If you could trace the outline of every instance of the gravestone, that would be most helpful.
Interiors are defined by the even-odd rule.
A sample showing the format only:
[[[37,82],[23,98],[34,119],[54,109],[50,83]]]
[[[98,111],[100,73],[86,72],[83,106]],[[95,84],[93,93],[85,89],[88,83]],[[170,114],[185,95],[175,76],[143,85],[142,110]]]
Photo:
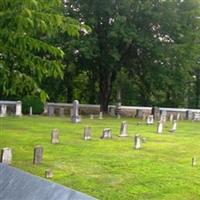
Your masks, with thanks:
[[[193,112],[191,110],[187,110],[186,113],[186,119],[188,120],[192,120],[193,118]]]
[[[88,126],[84,128],[84,140],[90,140],[91,138],[91,127],[88,127]]]
[[[49,179],[53,178],[53,174],[52,170],[48,169],[46,170],[45,171],[45,178]]]
[[[30,107],[29,110],[29,116],[32,116],[32,107]]]
[[[143,111],[141,109],[137,109],[136,114],[136,118],[143,118]]]
[[[103,112],[100,112],[99,115],[99,119],[103,119]]]
[[[71,120],[72,123],[79,123],[81,120],[80,116],[78,112],[79,107],[79,103],[78,100],[74,100],[73,105],[72,113]]]
[[[51,143],[54,144],[58,144],[59,142],[59,133],[58,129],[53,129],[51,135]]]
[[[176,118],[177,122],[180,118],[180,113],[178,113]]]
[[[195,155],[192,159],[192,166],[196,166],[197,164],[197,159]]]
[[[54,116],[54,112],[55,110],[54,106],[49,106],[48,109],[48,115],[50,116]]]
[[[65,111],[64,107],[60,107],[59,110],[59,115],[60,117],[64,117],[64,111]]]
[[[140,135],[135,135],[134,142],[134,148],[137,149],[137,150],[141,148],[141,139]]]
[[[103,131],[101,138],[102,139],[107,139],[112,138],[112,133],[110,128],[105,128]]]
[[[34,149],[34,154],[33,163],[36,164],[40,164],[42,162],[43,154],[43,147],[39,146],[35,146]]]
[[[121,117],[120,113],[117,113],[117,119],[120,119]]]
[[[12,162],[12,149],[8,147],[6,147],[2,149],[1,152],[1,161],[2,163],[10,165]]]
[[[158,121],[157,129],[157,133],[160,134],[163,132],[163,122],[161,120],[159,123]]]
[[[5,117],[7,114],[7,105],[2,104],[1,107],[1,112],[0,117]]]
[[[177,127],[177,123],[176,120],[174,120],[172,125],[172,129],[171,127],[170,132],[175,132]]]
[[[90,116],[90,119],[94,119],[94,115],[92,113]]]
[[[170,119],[169,117],[170,122],[173,122],[174,116],[173,114],[170,114]]]
[[[154,122],[154,116],[153,115],[149,115],[147,118],[147,122],[146,120],[147,125],[152,125]]]
[[[194,117],[193,120],[196,121],[200,121],[200,113],[194,113]]]
[[[164,109],[161,113],[160,120],[162,123],[165,123],[167,118],[167,113]]]
[[[18,117],[22,116],[22,105],[21,101],[17,101],[16,104],[16,116],[20,116]]]
[[[120,131],[120,137],[124,137],[128,136],[127,130],[128,126],[127,122],[125,121],[124,120],[121,124]]]

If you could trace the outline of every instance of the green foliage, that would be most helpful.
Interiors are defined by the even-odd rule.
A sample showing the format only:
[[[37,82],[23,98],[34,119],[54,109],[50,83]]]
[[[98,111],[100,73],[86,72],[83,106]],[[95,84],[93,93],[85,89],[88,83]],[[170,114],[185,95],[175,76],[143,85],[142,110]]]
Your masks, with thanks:
[[[35,114],[42,114],[44,110],[44,105],[40,98],[37,96],[27,96],[23,98],[22,101],[22,110],[23,114],[29,114],[30,108],[31,106],[32,108],[32,113]]]
[[[62,8],[63,4],[59,0],[47,1],[41,0],[43,1],[33,0],[29,1],[23,0],[19,0],[5,1],[1,0],[0,3],[0,69],[0,84],[1,96],[7,97],[12,96],[19,97],[28,94],[36,94],[40,93],[43,99],[48,98],[44,91],[40,87],[41,80],[47,77],[57,77],[61,78],[63,75],[63,66],[60,60],[64,57],[64,53],[59,46],[53,46],[49,39],[61,32],[62,32],[71,36],[78,36],[82,25],[69,17],[64,17],[62,14]]]

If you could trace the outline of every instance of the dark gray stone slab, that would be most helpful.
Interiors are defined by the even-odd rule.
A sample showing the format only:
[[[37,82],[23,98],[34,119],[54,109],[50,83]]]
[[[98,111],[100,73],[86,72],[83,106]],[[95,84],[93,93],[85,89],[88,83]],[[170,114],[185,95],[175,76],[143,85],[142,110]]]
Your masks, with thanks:
[[[44,179],[30,174],[14,168],[4,164],[0,163],[0,200],[94,200],[95,198],[88,196],[84,194],[71,189],[52,182],[50,182]]]

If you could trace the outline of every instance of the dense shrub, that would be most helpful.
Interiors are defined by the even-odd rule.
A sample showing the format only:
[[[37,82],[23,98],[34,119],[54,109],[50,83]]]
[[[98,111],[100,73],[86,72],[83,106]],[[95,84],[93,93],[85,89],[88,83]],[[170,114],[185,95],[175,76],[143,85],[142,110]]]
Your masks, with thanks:
[[[28,114],[29,112],[30,107],[32,107],[32,110],[33,114],[40,114],[42,113],[44,109],[44,105],[40,99],[39,97],[35,96],[27,96],[23,98],[22,101],[22,110],[23,114]]]

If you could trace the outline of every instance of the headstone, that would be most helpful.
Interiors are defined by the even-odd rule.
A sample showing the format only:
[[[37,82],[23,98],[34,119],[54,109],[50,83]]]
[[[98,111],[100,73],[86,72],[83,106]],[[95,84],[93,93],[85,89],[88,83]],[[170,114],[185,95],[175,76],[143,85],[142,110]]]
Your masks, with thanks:
[[[2,149],[1,152],[1,161],[2,163],[10,165],[12,162],[12,149],[8,147],[6,147]]]
[[[154,106],[152,110],[152,114],[154,117],[154,119],[159,119],[160,115],[160,112],[159,107]]]
[[[0,117],[5,117],[7,114],[7,105],[2,104],[1,107],[1,112]]]
[[[59,113],[60,117],[64,117],[64,111],[65,111],[64,107],[60,107],[59,109]]]
[[[103,119],[103,112],[100,112],[99,115],[99,119]]]
[[[52,170],[48,169],[46,170],[45,171],[45,178],[49,179],[53,178],[53,174]]]
[[[32,107],[30,107],[29,110],[29,116],[32,116]]]
[[[121,119],[121,117],[120,113],[117,113],[117,119]]]
[[[196,121],[200,121],[200,113],[194,113],[194,117],[193,120]]]
[[[73,109],[71,119],[72,123],[79,123],[81,120],[81,118],[78,112],[79,107],[79,103],[78,100],[74,100],[73,105]]]
[[[180,113],[178,113],[176,118],[177,122],[180,118]]]
[[[160,134],[163,132],[163,122],[161,120],[159,123],[158,121],[157,129],[157,133]]]
[[[103,131],[101,138],[101,139],[105,139],[112,138],[112,133],[110,128],[105,128]]]
[[[135,135],[134,142],[134,148],[136,149],[140,149],[141,147],[141,139],[140,135]]]
[[[137,109],[136,114],[136,118],[143,118],[143,111],[141,109]]]
[[[42,162],[43,154],[43,147],[39,146],[35,146],[34,149],[34,154],[33,163],[36,164],[40,164]]]
[[[192,120],[193,118],[193,112],[191,110],[187,110],[186,113],[186,119],[188,120]]]
[[[142,120],[145,121],[147,117],[147,115],[148,114],[144,113],[142,115]]]
[[[174,120],[172,125],[172,129],[171,127],[170,132],[175,132],[177,127],[177,123],[176,120]]]
[[[124,120],[121,124],[120,131],[120,137],[124,137],[128,136],[127,130],[128,126],[127,122],[125,121]]]
[[[147,118],[147,122],[146,120],[147,125],[152,125],[154,123],[154,119],[153,115],[149,115]]]
[[[90,140],[91,138],[91,127],[85,127],[84,130],[84,140]]]
[[[194,156],[192,159],[192,166],[196,166],[197,164],[197,158]]]
[[[22,106],[21,101],[17,101],[16,106],[16,116],[22,116]]]
[[[162,123],[165,123],[167,118],[167,113],[164,109],[161,113],[160,120]]]
[[[48,115],[50,116],[54,116],[54,110],[55,110],[54,106],[49,106],[48,109]]]
[[[58,144],[59,142],[59,133],[58,129],[53,129],[51,135],[51,143],[54,144]]]
[[[94,115],[92,113],[90,116],[90,119],[94,119]]]
[[[170,114],[170,119],[169,117],[170,122],[173,122],[174,116],[173,114]]]

